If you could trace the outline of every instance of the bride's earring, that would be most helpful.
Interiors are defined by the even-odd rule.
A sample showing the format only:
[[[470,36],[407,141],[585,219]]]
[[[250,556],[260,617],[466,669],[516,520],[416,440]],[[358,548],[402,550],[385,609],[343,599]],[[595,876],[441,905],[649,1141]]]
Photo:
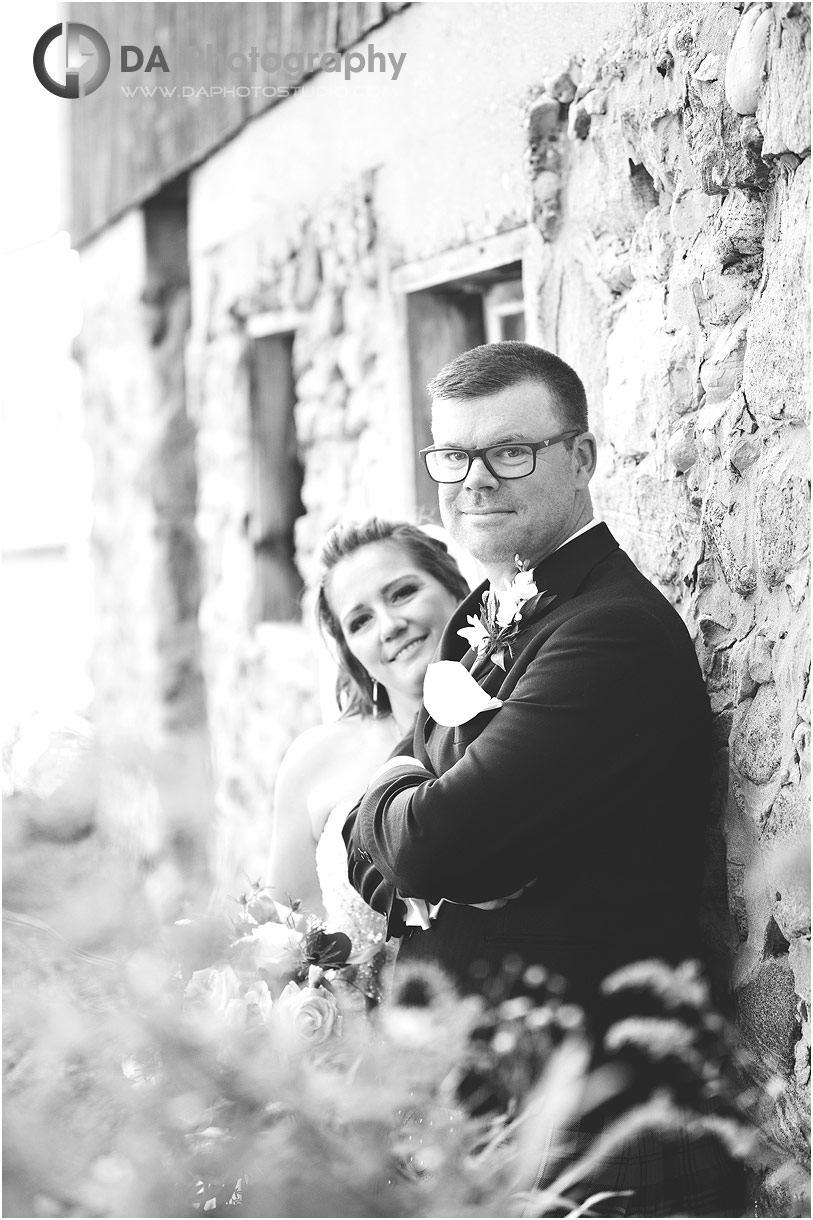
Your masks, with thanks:
[[[379,706],[379,684],[376,679],[372,681],[372,694],[373,714],[374,718],[379,718],[380,711]]]

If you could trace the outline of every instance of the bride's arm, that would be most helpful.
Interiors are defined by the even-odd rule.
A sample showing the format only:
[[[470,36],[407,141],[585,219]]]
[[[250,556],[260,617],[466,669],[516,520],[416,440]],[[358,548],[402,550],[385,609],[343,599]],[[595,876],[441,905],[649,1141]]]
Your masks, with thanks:
[[[286,903],[291,899],[299,899],[304,910],[324,918],[325,914],[315,861],[316,841],[310,815],[309,802],[314,782],[322,774],[323,760],[322,732],[319,728],[307,731],[294,741],[281,763],[275,788],[268,883],[276,900]]]

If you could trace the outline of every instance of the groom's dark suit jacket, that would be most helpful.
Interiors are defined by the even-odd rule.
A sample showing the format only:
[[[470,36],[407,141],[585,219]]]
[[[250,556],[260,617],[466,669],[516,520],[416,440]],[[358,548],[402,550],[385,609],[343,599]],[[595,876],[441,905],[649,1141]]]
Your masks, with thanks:
[[[491,912],[445,902],[429,931],[407,929],[396,962],[430,961],[445,967],[463,989],[484,992],[514,976],[512,991],[534,991],[521,966],[537,963],[569,980],[570,995],[586,1010],[601,1062],[601,1036],[608,1023],[641,1009],[642,997],[602,998],[597,984],[624,962],[654,957],[676,960],[698,956],[698,911],[711,756],[710,708],[691,641],[680,616],[622,552],[605,525],[597,525],[550,556],[535,569],[536,584],[556,597],[518,636],[506,672],[475,657],[456,632],[479,607],[481,587],[455,613],[442,638],[438,659],[460,660],[503,705],[455,729],[442,728],[420,712],[410,749],[420,765],[396,766],[373,784],[345,826],[351,880],[370,905],[388,915],[392,935],[404,933],[396,887],[404,894],[467,904],[499,898],[536,879],[518,898]],[[696,1139],[683,1132],[626,1144],[594,1167],[574,1190],[579,1200],[601,1191],[632,1191],[624,1215],[738,1216],[744,1214],[743,1174],[711,1136]],[[612,1117],[670,1080],[659,1068],[638,1061],[634,1052],[613,1056],[626,1081],[620,1092],[580,1118],[581,1133],[591,1140]],[[543,1181],[551,1182],[571,1154],[540,1169]]]
[[[449,970],[463,988],[479,989],[509,953],[562,974],[570,981],[574,997],[591,1008],[597,982],[622,962],[655,956],[676,960],[697,953],[697,912],[701,882],[703,825],[709,801],[710,708],[691,640],[679,615],[618,546],[607,527],[601,523],[552,554],[535,569],[536,585],[556,597],[517,637],[505,671],[476,657],[457,632],[479,608],[483,585],[460,606],[444,632],[437,659],[459,660],[502,705],[457,728],[440,727],[421,709],[410,750],[421,766],[399,765],[372,784],[345,827],[351,881],[369,904],[388,916],[390,935],[403,934],[402,907],[394,893],[445,901],[431,930],[407,930],[397,960],[432,960]],[[465,905],[503,897],[534,880],[521,897],[492,912]]]

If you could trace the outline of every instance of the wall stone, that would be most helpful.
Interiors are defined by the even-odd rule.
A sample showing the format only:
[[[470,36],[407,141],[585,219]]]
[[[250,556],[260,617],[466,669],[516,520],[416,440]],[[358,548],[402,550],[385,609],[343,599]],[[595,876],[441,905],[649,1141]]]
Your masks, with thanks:
[[[797,167],[779,166],[776,183],[767,196],[765,244],[769,259],[769,274],[763,274],[751,305],[749,328],[750,339],[744,364],[743,391],[756,418],[788,420],[808,418],[810,395],[810,332],[802,323],[809,310],[807,287],[809,280],[809,234],[802,218],[809,214],[810,188],[810,160],[808,155]]]
[[[770,683],[759,687],[755,698],[739,705],[734,721],[731,738],[732,762],[743,777],[756,784],[767,783],[780,767],[782,748],[781,725],[781,711],[774,684]]]
[[[810,15],[807,5],[641,5],[631,22],[595,56],[570,60],[561,67],[574,89],[555,116],[548,81],[530,105],[528,166],[532,207],[544,248],[537,251],[540,332],[573,365],[584,370],[601,455],[593,499],[635,559],[680,609],[694,637],[709,691],[720,753],[709,846],[709,923],[712,948],[726,951],[744,1036],[788,1086],[774,1117],[774,1137],[797,1155],[805,1156],[804,1113],[809,1103],[809,673],[809,145]],[[767,1206],[786,1207],[785,1201],[767,1192]]]

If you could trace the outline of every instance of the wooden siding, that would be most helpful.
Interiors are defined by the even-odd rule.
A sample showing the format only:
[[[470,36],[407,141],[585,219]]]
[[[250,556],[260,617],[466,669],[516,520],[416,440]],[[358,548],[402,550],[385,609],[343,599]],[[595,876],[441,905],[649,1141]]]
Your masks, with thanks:
[[[102,34],[112,51],[109,78],[93,94],[65,104],[70,105],[72,240],[79,246],[131,206],[139,204],[211,154],[217,147],[237,133],[253,116],[286,99],[257,96],[243,97],[125,97],[120,86],[243,85],[298,85],[310,72],[293,77],[280,71],[232,71],[211,75],[198,68],[196,80],[190,73],[172,73],[173,48],[210,45],[225,52],[247,54],[253,46],[282,55],[343,51],[407,4],[334,2],[328,3],[69,3],[67,19],[90,25]],[[119,47],[126,44],[141,47],[147,60],[154,45],[161,46],[172,71],[121,73]]]

